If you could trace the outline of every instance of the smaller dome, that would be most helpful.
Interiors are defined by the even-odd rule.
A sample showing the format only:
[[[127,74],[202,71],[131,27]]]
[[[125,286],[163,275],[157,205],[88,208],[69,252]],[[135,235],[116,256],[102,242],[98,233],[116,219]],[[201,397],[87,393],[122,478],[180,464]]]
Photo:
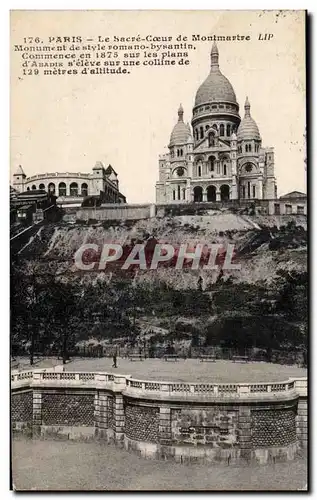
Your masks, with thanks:
[[[245,103],[245,115],[239,126],[237,133],[237,137],[238,141],[247,140],[261,140],[260,132],[257,125],[255,121],[250,114],[250,104],[247,96]]]
[[[174,127],[170,137],[170,140],[169,147],[177,145],[182,145],[187,144],[189,137],[190,139],[191,133],[188,125],[184,123],[183,118],[183,113],[184,113],[182,105],[181,104],[178,110],[178,121]]]

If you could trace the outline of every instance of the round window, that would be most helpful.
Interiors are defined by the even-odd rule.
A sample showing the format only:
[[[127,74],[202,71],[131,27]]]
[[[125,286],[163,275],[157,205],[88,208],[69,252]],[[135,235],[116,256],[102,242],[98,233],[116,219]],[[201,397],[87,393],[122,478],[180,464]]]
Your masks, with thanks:
[[[245,168],[246,172],[250,173],[252,170],[252,165],[251,164],[247,164]]]
[[[179,167],[176,172],[179,177],[183,176],[185,172],[184,168],[183,167]]]

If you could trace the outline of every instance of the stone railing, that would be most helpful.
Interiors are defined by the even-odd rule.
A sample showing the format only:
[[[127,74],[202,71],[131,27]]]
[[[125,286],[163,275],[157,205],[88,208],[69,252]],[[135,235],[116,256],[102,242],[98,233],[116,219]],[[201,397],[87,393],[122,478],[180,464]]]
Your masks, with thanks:
[[[51,173],[48,173],[38,174],[28,177],[27,176],[26,183],[30,181],[35,180],[45,179],[55,177],[68,177],[72,178],[73,177],[86,179],[91,177],[91,174],[74,172],[75,173],[69,172],[55,172]]]
[[[126,384],[127,387],[123,394],[138,396],[154,396],[159,393],[163,396],[200,397],[222,398],[231,397],[239,399],[243,398],[262,397],[269,397],[273,398],[282,395],[289,396],[293,394],[303,395],[307,386],[307,378],[291,379],[281,382],[240,383],[225,383],[221,384],[211,383],[192,383],[137,380],[131,377],[126,377]]]
[[[239,383],[225,383],[221,384],[211,383],[189,383],[172,381],[138,380],[129,375],[95,372],[64,372],[62,367],[55,367],[54,371],[45,369],[33,371],[11,372],[11,385],[12,389],[27,385],[34,386],[66,386],[75,387],[88,386],[95,388],[102,387],[106,389],[120,391],[128,396],[153,398],[158,395],[162,397],[203,397],[220,398],[233,397],[238,399],[255,397],[260,398],[268,397],[273,398],[282,395],[289,396],[293,395],[307,396],[307,377],[291,378],[285,381],[279,382]]]

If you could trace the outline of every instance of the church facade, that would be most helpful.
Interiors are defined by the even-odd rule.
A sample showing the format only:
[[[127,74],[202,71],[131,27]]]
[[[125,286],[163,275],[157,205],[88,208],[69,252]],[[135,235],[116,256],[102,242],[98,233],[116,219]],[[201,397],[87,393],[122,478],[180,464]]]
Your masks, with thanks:
[[[210,73],[196,93],[191,125],[184,122],[184,111],[181,105],[178,110],[178,120],[172,131],[168,147],[169,153],[159,157],[159,180],[156,184],[156,204],[238,200],[258,200],[263,199],[272,200],[276,198],[276,181],[274,173],[274,147],[264,148],[259,129],[251,114],[250,102],[247,97],[244,106],[244,117],[241,121],[239,113],[239,105],[232,85],[219,69],[219,51],[214,42],[211,53]]]

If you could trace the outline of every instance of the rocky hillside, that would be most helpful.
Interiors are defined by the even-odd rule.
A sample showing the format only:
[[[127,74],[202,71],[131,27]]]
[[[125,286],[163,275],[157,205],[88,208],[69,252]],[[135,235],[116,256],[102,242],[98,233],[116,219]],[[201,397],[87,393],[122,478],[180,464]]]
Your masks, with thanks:
[[[223,278],[231,277],[235,282],[257,283],[262,281],[268,284],[275,279],[281,269],[300,272],[306,271],[307,251],[306,253],[307,225],[305,216],[244,216],[228,213],[215,212],[199,216],[181,216],[170,218],[153,219],[134,221],[108,221],[95,225],[62,223],[40,227],[38,231],[19,252],[19,259],[26,259],[32,267],[54,270],[58,273],[62,272],[69,277],[83,274],[74,264],[74,253],[85,243],[96,243],[100,249],[104,243],[119,243],[129,248],[135,242],[148,242],[152,240],[163,243],[169,243],[177,247],[185,242],[190,249],[199,243],[208,244],[218,243],[225,247],[230,244],[235,246],[235,263],[240,264],[242,269],[235,271],[223,270]],[[136,279],[142,281],[163,281],[175,288],[196,288],[199,275],[202,279],[204,288],[216,281],[221,270],[211,271],[201,269],[194,271],[188,268],[180,271],[170,267],[162,267],[154,271],[139,271]],[[84,280],[111,279],[110,273],[99,272],[86,272]]]

